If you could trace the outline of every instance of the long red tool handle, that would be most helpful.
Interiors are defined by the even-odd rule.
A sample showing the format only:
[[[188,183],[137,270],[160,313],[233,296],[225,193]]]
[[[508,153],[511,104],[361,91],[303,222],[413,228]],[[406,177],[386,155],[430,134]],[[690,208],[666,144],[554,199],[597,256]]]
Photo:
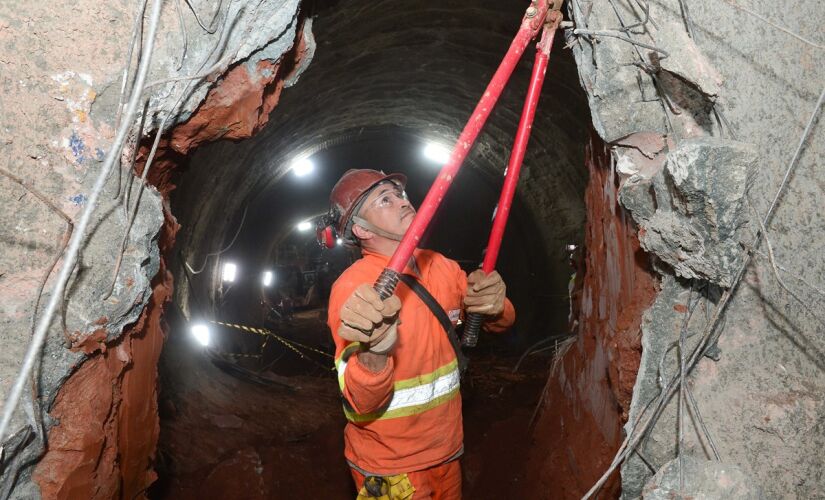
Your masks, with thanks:
[[[382,299],[386,299],[393,294],[398,281],[398,275],[402,273],[436,211],[447,192],[476,139],[487,120],[530,40],[536,36],[544,23],[548,8],[546,2],[542,1],[537,5],[531,5],[524,17],[520,28],[496,72],[488,85],[454,147],[448,161],[441,170],[394,254],[374,285]]]
[[[531,79],[508,166],[505,174],[505,178],[495,215],[482,268],[485,274],[494,270],[499,253],[525,154],[529,140],[535,115],[549,60],[549,54],[554,38],[556,27],[555,23],[545,29],[538,45]],[[473,347],[477,344],[480,328],[483,318],[482,314],[474,313],[468,316],[465,326],[462,344],[467,347]]]

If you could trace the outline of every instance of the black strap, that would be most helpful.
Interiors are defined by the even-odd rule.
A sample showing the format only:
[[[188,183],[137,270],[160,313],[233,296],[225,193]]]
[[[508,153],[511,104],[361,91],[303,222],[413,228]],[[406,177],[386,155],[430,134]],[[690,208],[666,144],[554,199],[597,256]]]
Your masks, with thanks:
[[[459,372],[463,375],[468,365],[468,360],[462,351],[460,345],[458,338],[452,323],[448,315],[438,302],[420,282],[413,276],[409,274],[400,274],[399,279],[407,285],[427,306],[441,324],[455,352],[457,359],[459,368]]]

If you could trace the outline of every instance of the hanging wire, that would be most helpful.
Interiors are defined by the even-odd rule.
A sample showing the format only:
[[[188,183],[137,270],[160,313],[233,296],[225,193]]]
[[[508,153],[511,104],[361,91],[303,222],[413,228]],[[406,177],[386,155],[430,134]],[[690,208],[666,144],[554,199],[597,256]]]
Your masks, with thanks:
[[[212,20],[210,23],[210,27],[207,28],[200,18],[200,17],[194,7],[189,0],[184,0],[192,12],[198,24],[206,33],[210,34],[214,34],[217,30],[217,26],[213,26],[216,22],[221,8],[224,0],[220,0]]]
[[[181,5],[181,0],[175,0],[175,6],[178,17],[180,32],[181,30],[182,44],[182,49],[180,59],[176,69],[178,72],[182,68],[187,54],[188,48],[188,36],[184,19],[183,15],[183,11]]]
[[[678,387],[678,374],[669,380],[670,381],[659,397],[651,399],[635,419],[627,436],[621,445],[609,467],[581,499],[587,500],[600,490],[603,485],[616,469],[635,448],[656,422]],[[701,357],[705,356],[710,346],[714,346],[721,333],[716,328],[741,280],[752,257],[747,248],[742,255],[742,262],[734,275],[730,288],[724,291],[704,332],[697,346],[693,349],[686,365],[687,373],[691,373]],[[768,227],[775,208],[787,185],[787,181],[795,169],[802,151],[809,137],[814,124],[817,120],[825,94],[825,88],[822,93],[803,133],[798,146],[786,170],[783,180],[774,197],[774,201],[761,224]],[[757,248],[764,234],[760,231],[748,248]],[[654,400],[656,404],[653,412],[643,423],[641,422]]]
[[[134,46],[142,46],[143,22],[147,0],[142,0],[135,15],[132,32],[127,50],[126,61],[122,74],[121,88],[116,108],[115,125],[115,130],[119,130],[124,104],[128,99],[127,92],[132,92],[128,85],[132,64],[132,57],[134,50]],[[122,178],[122,170],[118,164],[116,191],[113,199],[119,198],[121,190]],[[140,65],[140,53],[138,51],[136,65]]]
[[[811,307],[808,302],[799,297],[794,291],[790,289],[779,275],[778,267],[776,261],[771,241],[768,235],[768,232],[753,203],[748,196],[748,201],[751,208],[757,215],[757,220],[760,226],[760,230],[763,235],[766,246],[767,246],[770,266],[774,276],[780,287],[793,298],[810,314],[822,325],[825,326],[825,321]]]
[[[106,157],[88,199],[86,207],[72,236],[59,274],[57,278],[49,301],[30,343],[17,377],[3,406],[3,415],[0,421],[0,442],[2,442],[18,404],[26,382],[34,367],[35,361],[46,337],[50,325],[61,299],[72,269],[77,261],[80,249],[87,236],[86,231],[107,179],[119,156],[125,140],[135,116],[142,94],[141,90],[145,81],[154,49],[155,38],[161,13],[162,0],[154,0],[149,21],[148,34],[135,81],[134,91],[131,96],[123,120],[111,148]]]
[[[689,309],[685,311],[684,319],[679,334],[679,363],[680,367],[679,374],[679,386],[680,392],[678,412],[678,451],[679,473],[679,490],[680,494],[684,495],[684,422],[685,414],[684,410],[685,402],[685,375],[685,345],[689,320]],[[692,282],[688,299],[688,304],[691,303],[694,291],[694,285]]]
[[[670,53],[656,46],[634,40],[620,32],[607,30],[596,30],[578,29],[579,28],[573,30],[573,35],[585,35],[593,37],[610,37],[618,39],[636,46],[642,47],[660,53],[665,57],[669,57]]]
[[[25,189],[41,201],[54,213],[64,220],[67,226],[60,243],[58,252],[56,252],[51,263],[47,267],[38,285],[35,297],[31,319],[31,335],[34,335],[36,327],[36,320],[40,303],[44,289],[49,277],[62,256],[64,251],[70,240],[74,227],[71,218],[44,195],[20,178],[3,168],[0,168],[0,173]]]
[[[806,126],[789,166],[786,171],[779,188],[776,193],[765,217],[763,223],[766,227],[770,225],[771,218],[780,198],[784,194],[784,189],[791,175],[794,170],[818,116],[825,98],[825,87],[823,87],[814,110]]]
[[[120,121],[125,104],[129,97],[128,93],[130,92],[128,85],[130,78],[132,63],[132,57],[134,53],[134,47],[142,45],[143,20],[148,0],[142,0],[139,4],[134,20],[132,33],[127,50],[126,61],[122,74],[121,89],[118,103],[116,108],[115,129],[119,129]],[[142,53],[138,52],[136,64],[139,66]]]
[[[74,226],[69,216],[38,190],[13,174],[0,167],[0,173],[25,189],[43,203],[53,212],[63,219],[66,224],[66,228],[63,233],[58,250],[45,270],[38,284],[32,308],[30,334],[34,336],[36,329],[36,321],[43,292],[47,282],[67,246],[72,234]],[[22,394],[23,410],[30,424],[23,429],[33,434],[36,448],[32,454],[34,458],[41,456],[45,448],[45,433],[39,399],[39,389],[36,374],[33,370],[29,378],[30,395]],[[11,470],[7,470],[0,474],[0,499],[8,498],[12,488],[16,482],[20,469],[26,464],[17,461],[12,464],[13,458],[7,459],[11,465]],[[26,444],[31,436],[26,436],[15,449],[15,453],[21,450]],[[5,460],[2,447],[0,447],[0,466]],[[64,328],[63,333],[67,335]]]
[[[638,45],[633,45],[635,51],[640,62],[640,66],[649,76],[656,90],[663,109],[667,130],[671,135],[675,136],[676,134],[670,114],[674,108],[667,95],[662,88],[661,83],[655,69],[650,67]],[[628,25],[625,21],[619,9],[614,0],[609,0],[610,5],[623,29],[626,30]]]
[[[140,148],[140,143],[143,135],[145,124],[149,109],[149,99],[146,99],[144,104],[136,134],[135,141],[131,155],[129,167],[127,171],[131,174],[134,170],[139,152]],[[128,217],[128,210],[131,194],[131,190],[135,175],[128,175],[127,178],[126,187],[124,195],[123,209],[124,217]]]
[[[818,286],[811,283],[804,278],[796,274],[784,267],[779,263],[775,263],[776,268],[777,268],[792,278],[805,285],[811,290],[817,294],[821,296],[821,298],[825,298],[825,290]],[[758,256],[764,259],[770,259],[770,256],[756,249],[751,250]]]
[[[637,28],[645,28],[646,31],[646,26],[651,20],[649,13],[649,2],[645,0],[637,0],[637,4],[639,5],[642,10],[645,18],[634,24],[629,25],[625,27],[621,27],[620,31],[628,32]]]
[[[203,272],[210,258],[219,256],[232,248],[241,231],[242,230],[247,213],[248,203],[244,208],[242,217],[235,234],[228,245],[224,248],[216,252],[210,253],[205,256],[203,264],[199,268],[198,270],[194,270],[184,258],[184,265],[193,276]]]
[[[762,22],[771,26],[774,28],[787,34],[802,42],[820,50],[824,49],[825,47],[821,44],[808,39],[782,26],[777,24],[752,10],[737,4],[731,0],[720,0],[722,1],[730,6],[746,13],[754,17]]]
[[[695,41],[695,31],[693,23],[689,11],[687,0],[679,0],[680,9],[684,24],[689,37]]]
[[[690,407],[695,418],[698,422],[710,446],[716,460],[721,462],[721,457],[717,447],[711,434],[699,410],[698,405],[689,386],[685,387],[685,391],[688,397],[688,401],[690,402]]]
[[[201,74],[190,77],[182,77],[181,80],[190,80],[182,89],[173,105],[158,125],[156,135],[141,174],[138,192],[123,235],[111,283],[107,293],[104,297],[104,301],[112,294],[118,277],[123,256],[131,229],[136,218],[148,174],[153,162],[166,124],[170,117],[174,115],[178,107],[182,103],[184,96],[188,95],[188,91],[195,80],[201,78]],[[212,58],[218,48],[224,46],[230,30],[226,29],[226,22],[229,16],[228,12],[232,5],[230,1],[222,26],[222,33],[218,41],[202,63],[199,70],[203,68]],[[244,6],[238,10],[237,17],[243,13]]]

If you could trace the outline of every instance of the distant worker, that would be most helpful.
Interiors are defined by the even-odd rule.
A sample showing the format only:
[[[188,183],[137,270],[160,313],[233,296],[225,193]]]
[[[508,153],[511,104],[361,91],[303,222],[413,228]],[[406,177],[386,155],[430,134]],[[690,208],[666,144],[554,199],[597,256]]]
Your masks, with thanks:
[[[363,256],[342,273],[331,289],[328,321],[336,346],[336,364],[347,423],[345,431],[345,454],[359,493],[358,499],[408,499],[415,491],[415,498],[460,499],[462,478],[458,459],[463,452],[463,435],[457,354],[445,331],[444,322],[456,323],[462,314],[477,313],[486,315],[484,330],[502,333],[514,323],[515,310],[505,295],[506,287],[497,271],[486,275],[480,269],[467,276],[456,262],[432,250],[417,249],[403,273],[412,275],[438,302],[429,306],[401,281],[394,295],[383,301],[371,286],[387,264],[416,214],[405,193],[406,176],[364,169],[347,171],[331,192],[332,214],[339,237],[349,244],[360,246]],[[448,314],[441,323],[430,308],[440,306]]]

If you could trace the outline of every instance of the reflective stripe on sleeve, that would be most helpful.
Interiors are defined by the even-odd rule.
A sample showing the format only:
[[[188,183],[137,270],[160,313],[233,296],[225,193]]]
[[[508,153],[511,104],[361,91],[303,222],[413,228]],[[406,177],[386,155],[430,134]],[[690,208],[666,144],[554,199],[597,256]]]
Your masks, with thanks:
[[[338,377],[339,387],[342,392],[344,391],[344,376],[348,362],[349,357],[360,349],[361,344],[358,342],[353,342],[345,347],[342,351],[340,356],[335,360],[335,365]]]
[[[456,359],[431,373],[408,379],[395,382],[393,395],[388,405],[381,410],[368,414],[357,414],[345,405],[344,412],[349,421],[356,422],[366,422],[376,420],[402,417],[422,413],[446,402],[459,395],[460,377]],[[343,374],[339,376],[339,382],[343,385]],[[343,373],[343,370],[339,370],[339,374]]]

